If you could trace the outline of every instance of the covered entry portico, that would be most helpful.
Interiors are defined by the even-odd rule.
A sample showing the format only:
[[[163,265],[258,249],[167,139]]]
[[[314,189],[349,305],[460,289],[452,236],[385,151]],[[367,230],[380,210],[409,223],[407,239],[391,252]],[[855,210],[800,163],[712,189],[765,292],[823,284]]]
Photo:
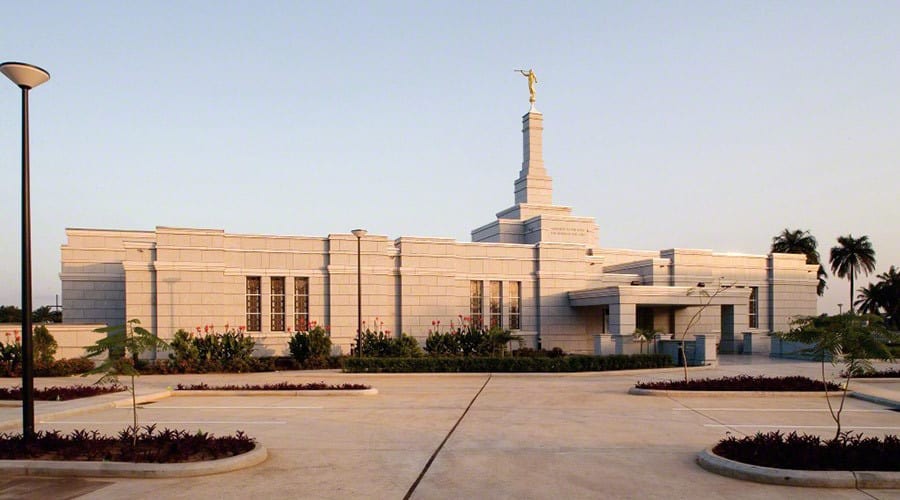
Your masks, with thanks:
[[[625,354],[638,351],[633,338],[637,328],[660,332],[665,336],[675,334],[679,336],[684,333],[694,315],[699,312],[699,316],[688,333],[689,337],[702,334],[716,343],[720,338],[733,341],[735,332],[747,331],[749,326],[749,300],[751,292],[749,288],[729,286],[662,286],[624,285],[581,290],[568,292],[569,304],[594,319],[588,323],[594,325],[588,333],[594,337],[594,353],[599,354]]]

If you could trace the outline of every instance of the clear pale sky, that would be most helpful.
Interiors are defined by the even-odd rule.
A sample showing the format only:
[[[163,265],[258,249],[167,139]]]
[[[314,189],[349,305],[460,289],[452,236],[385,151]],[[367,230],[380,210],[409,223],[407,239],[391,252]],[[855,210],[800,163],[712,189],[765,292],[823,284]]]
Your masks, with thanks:
[[[786,227],[812,230],[824,259],[840,234],[869,235],[876,250],[879,273],[900,262],[900,202],[897,195],[900,100],[900,2],[521,2],[18,2],[5,4],[0,59],[33,63],[50,71],[52,80],[31,92],[34,305],[51,304],[59,290],[60,251],[66,227],[153,229],[156,225],[215,228],[238,233],[325,235],[361,227],[382,235],[445,236],[469,242],[469,230],[494,220],[496,212],[513,204],[513,184],[521,164],[521,117],[528,109],[526,80],[512,69],[533,67],[539,79],[537,104],[545,119],[544,154],[557,202],[598,220],[601,247],[649,249],[680,247],[766,254],[773,236]],[[20,92],[4,79],[0,92],[0,304],[20,304]],[[818,309],[830,313],[849,301],[848,281],[832,278]]]

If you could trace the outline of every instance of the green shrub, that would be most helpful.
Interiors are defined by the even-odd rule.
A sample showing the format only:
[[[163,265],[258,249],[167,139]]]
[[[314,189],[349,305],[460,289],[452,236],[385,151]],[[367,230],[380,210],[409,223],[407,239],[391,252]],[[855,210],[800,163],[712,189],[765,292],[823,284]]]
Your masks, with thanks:
[[[297,332],[291,336],[288,345],[291,356],[299,363],[303,366],[312,365],[310,366],[319,367],[326,362],[322,361],[330,355],[332,345],[331,340],[324,328],[320,326],[314,326],[311,330]]]
[[[603,371],[671,367],[671,356],[656,354],[636,354],[634,355],[612,355],[606,356],[572,355],[560,357],[480,357],[472,356],[440,357],[436,356],[392,358],[365,357],[361,358],[347,357],[342,359],[342,368],[345,372],[356,373],[364,372],[375,373],[448,372],[558,372]]]
[[[418,357],[424,355],[416,339],[405,334],[401,334],[400,338],[391,336],[389,331],[372,331],[368,329],[362,334],[362,357]],[[356,345],[351,352],[356,353]]]
[[[33,337],[33,347],[34,361],[49,364],[53,362],[58,346],[57,342],[44,325],[40,325],[34,328]]]
[[[211,333],[195,336],[191,333],[183,330],[177,331],[169,347],[170,352],[169,357],[170,366],[161,369],[174,372],[189,373],[220,372],[240,372],[255,371],[254,366],[259,363],[252,357],[255,346],[255,342],[251,337],[232,329],[221,333]]]
[[[464,322],[458,326],[451,324],[451,329],[446,332],[441,331],[439,322],[432,322],[435,329],[429,331],[425,346],[425,351],[432,356],[503,356],[510,342],[515,341],[521,341],[521,337],[513,334],[508,330],[497,327],[488,330],[483,327]]]

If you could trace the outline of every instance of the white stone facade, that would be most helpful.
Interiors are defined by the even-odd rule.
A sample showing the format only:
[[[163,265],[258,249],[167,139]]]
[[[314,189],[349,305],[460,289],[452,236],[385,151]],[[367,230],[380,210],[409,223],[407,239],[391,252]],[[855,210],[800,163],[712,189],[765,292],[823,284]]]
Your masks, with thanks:
[[[806,265],[803,255],[736,255],[684,249],[645,251],[600,248],[594,218],[571,215],[571,208],[552,205],[552,182],[544,167],[541,148],[542,114],[531,111],[523,117],[524,161],[515,186],[515,206],[497,213],[497,220],[472,231],[472,243],[436,238],[365,236],[361,239],[362,313],[368,327],[376,320],[395,335],[404,332],[424,341],[435,320],[445,327],[477,312],[471,310],[473,282],[483,289],[480,312],[489,324],[492,290],[500,289],[501,325],[507,329],[515,319],[513,303],[520,305],[518,332],[528,347],[559,348],[572,352],[625,352],[638,349],[630,340],[636,328],[651,328],[666,334],[681,334],[703,303],[701,321],[688,333],[724,336],[785,330],[792,316],[816,314],[816,266]],[[262,347],[260,354],[283,354],[298,313],[329,327],[334,345],[347,354],[357,331],[357,238],[350,234],[332,234],[325,237],[277,236],[230,234],[222,230],[158,227],[152,231],[68,229],[61,271],[65,323],[119,323],[135,318],[163,338],[170,338],[178,330],[213,324],[217,330],[252,324],[258,302],[260,329],[250,332]],[[295,287],[308,283],[308,295],[295,295]],[[261,292],[247,294],[256,282]]]

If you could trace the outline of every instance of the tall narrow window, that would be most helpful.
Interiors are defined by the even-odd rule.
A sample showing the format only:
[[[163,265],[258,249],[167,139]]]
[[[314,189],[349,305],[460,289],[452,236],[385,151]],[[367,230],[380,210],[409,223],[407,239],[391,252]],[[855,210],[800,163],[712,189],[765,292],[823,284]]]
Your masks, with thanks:
[[[271,277],[271,319],[270,323],[271,331],[276,332],[281,332],[285,331],[285,277]]]
[[[512,330],[519,330],[521,327],[521,282],[513,281],[515,282],[509,282],[509,328]]]
[[[249,276],[246,279],[246,325],[248,332],[257,332],[261,331],[261,277],[255,276]]]
[[[470,310],[471,324],[476,327],[480,327],[483,326],[483,301],[484,293],[482,281],[470,281]]]
[[[750,287],[749,308],[749,328],[759,328],[759,321],[758,298],[759,287]]]
[[[490,281],[490,311],[489,324],[490,328],[499,327],[497,328],[502,328],[502,281]]]
[[[305,277],[295,277],[294,284],[294,323],[296,331],[307,331],[309,328],[309,278]]]

